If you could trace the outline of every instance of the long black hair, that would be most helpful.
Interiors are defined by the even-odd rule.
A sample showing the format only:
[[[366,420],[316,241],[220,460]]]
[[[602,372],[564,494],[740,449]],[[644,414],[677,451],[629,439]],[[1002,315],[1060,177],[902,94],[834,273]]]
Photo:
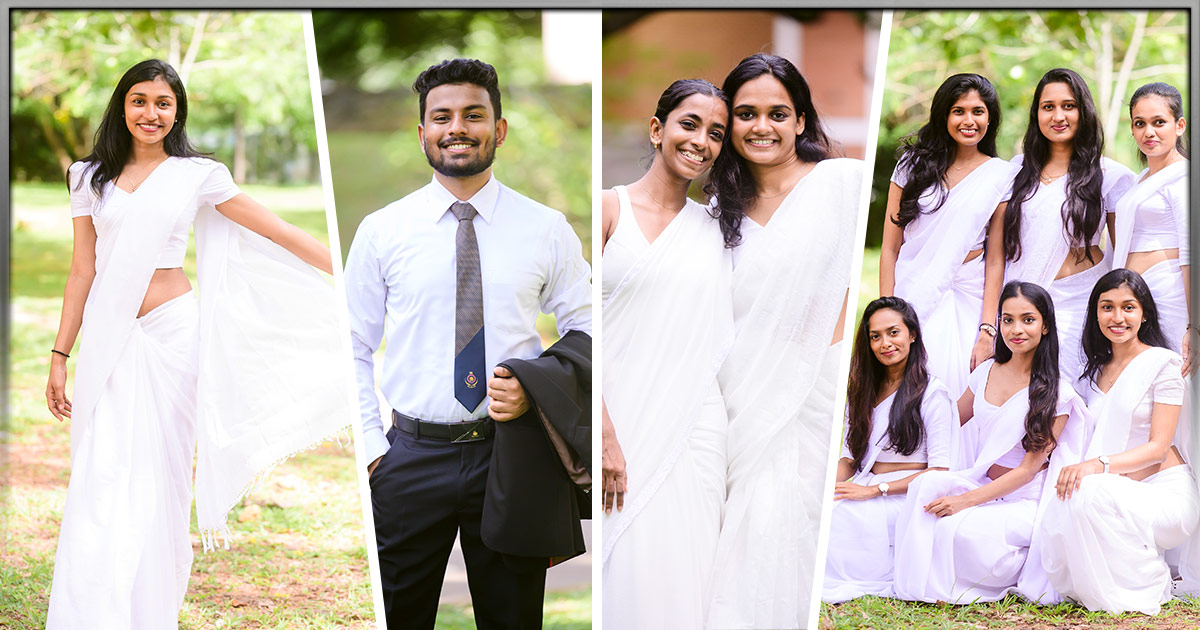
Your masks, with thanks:
[[[925,439],[925,429],[921,414],[921,403],[927,387],[929,377],[926,366],[927,356],[917,314],[914,308],[904,300],[896,297],[881,297],[869,303],[864,312],[854,339],[847,396],[848,429],[847,442],[853,458],[852,467],[857,472],[863,465],[871,432],[872,413],[888,372],[878,360],[871,348],[869,326],[870,317],[880,310],[891,310],[899,314],[914,339],[910,346],[902,379],[890,409],[887,433],[890,448],[903,455],[912,455]]]
[[[653,117],[665,128],[668,116],[685,100],[691,96],[698,94],[709,96],[724,102],[728,111],[729,104],[726,95],[712,83],[703,79],[681,79],[673,82],[660,96]],[[656,155],[660,147],[654,147],[654,151],[651,155]]]
[[[1131,118],[1133,107],[1143,98],[1153,95],[1163,97],[1175,121],[1184,116],[1181,93],[1174,87],[1164,82],[1156,82],[1143,85],[1136,90],[1130,99],[1129,106]],[[1175,148],[1184,158],[1190,158],[1186,140],[1187,133],[1177,136]],[[1146,163],[1146,156],[1139,151],[1139,158],[1142,163]]]
[[[958,145],[949,133],[947,125],[950,111],[959,98],[972,91],[978,93],[988,112],[988,126],[978,145],[979,152],[991,157],[997,157],[996,138],[1001,124],[1002,114],[997,94],[993,85],[981,75],[970,73],[960,73],[947,78],[936,91],[931,105],[929,121],[918,130],[904,138],[897,152],[898,161],[908,172],[908,180],[901,195],[898,216],[892,221],[902,229],[922,213],[918,200],[930,187],[944,182],[949,168],[956,158]],[[939,185],[937,202],[927,213],[936,212],[945,202],[947,191]]]
[[[1006,260],[1015,261],[1021,257],[1020,233],[1022,217],[1022,205],[1037,192],[1043,168],[1049,156],[1050,143],[1041,133],[1038,122],[1039,103],[1045,86],[1052,83],[1065,83],[1073,93],[1078,113],[1078,122],[1069,164],[1066,199],[1061,209],[1064,230],[1072,248],[1083,248],[1077,262],[1095,261],[1089,247],[1093,238],[1100,230],[1103,218],[1101,158],[1103,154],[1104,136],[1091,94],[1083,78],[1071,69],[1055,68],[1046,72],[1037,86],[1030,106],[1029,119],[1023,142],[1023,163],[1014,180],[1012,195],[1004,217],[1003,241]]]
[[[795,151],[798,158],[805,162],[817,162],[829,158],[834,147],[823,129],[812,100],[811,91],[805,79],[794,65],[784,57],[761,53],[743,59],[727,76],[721,88],[732,106],[738,91],[744,84],[763,75],[771,75],[781,83],[791,98],[797,118],[804,115],[804,131],[796,137]],[[740,225],[744,209],[752,203],[757,193],[754,180],[741,156],[728,145],[732,143],[732,134],[727,134],[725,147],[714,162],[704,192],[718,201],[712,215],[718,219],[726,247],[733,248],[741,242]]]
[[[101,196],[107,183],[116,179],[128,161],[132,148],[132,138],[124,119],[124,105],[127,94],[135,84],[162,78],[176,95],[176,113],[173,125],[163,141],[163,148],[168,156],[185,157],[204,157],[191,144],[186,134],[187,98],[182,80],[170,65],[158,59],[149,59],[136,64],[124,73],[113,92],[95,136],[93,151],[80,161],[96,165],[91,170],[90,185],[97,197]]]
[[[999,302],[998,317],[1003,311],[1004,302],[1015,297],[1023,297],[1032,303],[1041,316],[1046,331],[1034,353],[1032,370],[1028,387],[1029,408],[1025,421],[1026,432],[1021,443],[1026,452],[1040,452],[1056,445],[1053,429],[1059,395],[1059,346],[1053,302],[1048,292],[1037,284],[1012,280],[1003,287]],[[1014,355],[1000,334],[996,336],[994,362],[1001,364],[1008,362]]]
[[[1161,328],[1158,311],[1150,289],[1140,274],[1124,268],[1118,268],[1107,273],[1098,280],[1091,293],[1081,343],[1086,360],[1083,377],[1097,384],[1102,367],[1111,361],[1113,351],[1112,342],[1103,334],[1098,321],[1098,302],[1100,295],[1123,285],[1128,286],[1141,306],[1144,319],[1139,328],[1137,335],[1138,339],[1147,345],[1170,349],[1169,343]]]

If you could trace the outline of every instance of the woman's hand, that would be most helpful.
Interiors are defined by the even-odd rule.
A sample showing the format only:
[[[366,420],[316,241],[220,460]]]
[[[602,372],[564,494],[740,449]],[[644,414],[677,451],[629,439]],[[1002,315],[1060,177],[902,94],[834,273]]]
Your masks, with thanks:
[[[1200,343],[1192,343],[1195,342],[1200,342],[1200,330],[1190,325],[1185,330],[1181,346],[1181,355],[1183,362],[1181,373],[1184,377],[1191,375],[1196,371],[1198,365],[1197,358],[1197,351],[1200,350]]]
[[[604,431],[602,437],[602,494],[603,508],[606,514],[611,514],[613,508],[620,512],[623,508],[625,495],[627,491],[627,485],[626,462],[621,448],[614,432]]]
[[[1091,459],[1077,464],[1065,466],[1061,469],[1056,486],[1058,498],[1062,500],[1068,499],[1078,489],[1083,478],[1089,475],[1103,473],[1103,464],[1097,459]]]
[[[987,332],[981,329],[978,333],[976,341],[972,351],[970,365],[970,371],[974,371],[980,364],[993,356],[995,347],[995,339]]]
[[[57,354],[52,354],[50,372],[46,389],[46,397],[48,408],[53,415],[61,422],[66,418],[70,418],[72,406],[66,395],[66,381],[67,377],[66,358]]]
[[[965,495],[948,495],[935,500],[924,507],[925,511],[939,517],[946,517],[960,512],[973,505]]]
[[[834,500],[865,500],[875,498],[881,496],[881,492],[877,486],[864,486],[848,481],[844,481],[835,483],[834,494]]]

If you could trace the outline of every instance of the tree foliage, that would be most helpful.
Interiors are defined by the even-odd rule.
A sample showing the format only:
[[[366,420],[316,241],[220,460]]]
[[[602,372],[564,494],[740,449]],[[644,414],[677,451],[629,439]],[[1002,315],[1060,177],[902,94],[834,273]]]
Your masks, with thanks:
[[[316,143],[301,14],[278,12],[141,11],[21,11],[12,13],[12,153],[15,180],[60,179],[67,165],[90,151],[96,126],[121,75],[132,65],[146,58],[160,58],[174,66],[184,80],[189,99],[189,133],[202,148],[230,164],[239,180],[315,180],[315,168],[309,167]]]
[[[888,52],[887,74],[880,125],[868,241],[876,246],[880,240],[889,179],[895,164],[895,151],[901,139],[927,122],[933,94],[944,79],[954,73],[977,72],[996,85],[1004,116],[997,144],[1000,156],[1007,159],[1021,152],[1021,140],[1027,124],[1030,100],[1041,76],[1050,68],[1065,67],[1079,72],[1088,83],[1104,126],[1106,155],[1137,170],[1137,148],[1129,137],[1128,98],[1140,84],[1161,80],[1178,87],[1187,102],[1187,16],[1185,12],[1049,11],[963,11],[919,12],[896,12]]]

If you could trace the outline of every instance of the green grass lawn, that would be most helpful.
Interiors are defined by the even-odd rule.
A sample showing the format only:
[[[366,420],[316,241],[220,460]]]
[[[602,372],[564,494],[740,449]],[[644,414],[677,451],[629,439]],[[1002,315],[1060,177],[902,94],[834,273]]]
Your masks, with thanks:
[[[298,630],[375,628],[354,457],[346,439],[345,446],[330,442],[283,463],[229,518],[235,537],[230,550],[203,554],[193,520],[193,547],[197,554],[180,622],[180,629],[255,628]],[[10,310],[11,314],[9,416],[2,439],[7,453],[0,466],[0,628],[39,630],[44,627],[56,543],[69,472],[69,426],[57,422],[45,408],[44,394],[51,348],[57,331],[63,289],[71,258],[71,225],[66,187],[60,184],[14,185]],[[244,191],[291,222],[328,243],[323,200],[319,187],[245,187]],[[184,269],[194,275],[194,251],[190,251]]]

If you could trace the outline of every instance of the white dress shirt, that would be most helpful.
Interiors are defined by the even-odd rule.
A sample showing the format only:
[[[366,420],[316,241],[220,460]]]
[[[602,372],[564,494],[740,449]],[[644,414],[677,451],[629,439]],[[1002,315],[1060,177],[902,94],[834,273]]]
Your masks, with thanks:
[[[488,397],[474,410],[468,410],[454,397],[455,289],[455,244],[458,221],[448,209],[457,199],[435,179],[428,185],[367,216],[357,228],[344,270],[367,461],[373,461],[389,450],[385,427],[375,389],[373,355],[385,335],[387,339],[380,387],[389,405],[402,414],[428,421],[448,423],[487,417]],[[580,242],[561,212],[548,208],[502,185],[493,177],[469,201],[479,213],[473,221],[479,248],[483,287],[485,347],[489,378],[496,364],[511,358],[536,358],[543,350],[534,323],[539,311],[555,314],[559,333],[575,329],[591,335],[591,300],[590,269],[583,258]]]

